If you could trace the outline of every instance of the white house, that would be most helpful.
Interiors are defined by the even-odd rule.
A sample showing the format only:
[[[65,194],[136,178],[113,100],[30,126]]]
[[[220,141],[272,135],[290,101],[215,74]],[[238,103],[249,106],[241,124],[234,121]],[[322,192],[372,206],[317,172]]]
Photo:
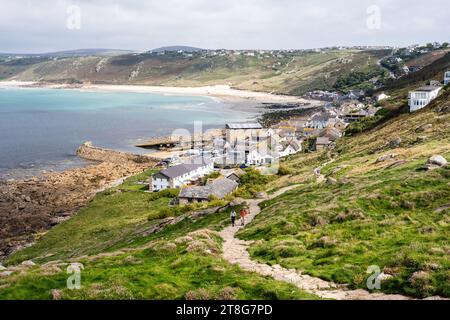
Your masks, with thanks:
[[[174,188],[179,188],[188,182],[198,179],[214,171],[214,165],[212,161],[207,160],[203,158],[196,158],[189,162],[181,164],[176,166],[170,167],[157,173],[152,176],[150,186],[150,191],[160,191],[165,189]]]
[[[444,77],[444,85],[450,84],[450,71],[446,71],[448,72],[445,72]]]
[[[377,102],[381,102],[382,101],[390,98],[390,96],[389,96],[384,93],[380,93],[380,94],[375,95],[375,98]]]
[[[413,91],[409,92],[409,100],[408,104],[410,108],[410,113],[421,109],[428,105],[429,103],[437,97],[442,87],[436,86],[425,86],[417,89]]]
[[[295,154],[301,151],[302,149],[301,144],[296,142],[297,141],[283,141],[280,143],[281,147],[279,153],[279,157],[285,157],[290,155]]]
[[[275,159],[273,155],[269,154],[270,153],[264,150],[258,150],[258,148],[252,148],[248,153],[246,157],[246,164],[249,165],[259,166],[273,163]]]

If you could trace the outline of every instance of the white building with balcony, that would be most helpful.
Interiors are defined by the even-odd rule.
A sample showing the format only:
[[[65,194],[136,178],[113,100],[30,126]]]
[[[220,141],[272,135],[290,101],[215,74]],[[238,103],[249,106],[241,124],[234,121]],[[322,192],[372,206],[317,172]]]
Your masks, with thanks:
[[[428,105],[428,104],[438,96],[440,91],[443,87],[435,86],[425,86],[417,89],[413,91],[409,92],[409,97],[408,104],[411,112],[413,112],[421,109]]]
[[[450,71],[446,71],[448,72],[445,72],[444,77],[444,85],[450,84]]]

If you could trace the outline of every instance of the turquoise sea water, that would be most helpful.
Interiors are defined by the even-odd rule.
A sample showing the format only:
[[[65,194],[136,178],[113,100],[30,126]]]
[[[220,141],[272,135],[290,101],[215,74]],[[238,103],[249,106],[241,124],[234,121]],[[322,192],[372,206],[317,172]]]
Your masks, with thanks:
[[[133,146],[140,140],[154,136],[170,134],[174,129],[181,128],[192,130],[194,121],[202,121],[204,128],[219,127],[230,121],[241,121],[255,117],[255,114],[237,112],[228,105],[206,97],[192,97],[142,93],[125,93],[91,92],[73,90],[0,88],[0,178],[9,178],[24,174],[33,175],[42,170],[61,170],[82,165],[86,163],[75,156],[76,148],[85,141],[92,141],[95,145],[124,151],[147,152]]]

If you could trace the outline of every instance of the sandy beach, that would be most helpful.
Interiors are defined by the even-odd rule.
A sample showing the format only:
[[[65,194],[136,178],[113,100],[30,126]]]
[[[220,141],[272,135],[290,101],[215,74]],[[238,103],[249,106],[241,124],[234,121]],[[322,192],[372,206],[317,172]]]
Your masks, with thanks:
[[[222,101],[232,103],[241,103],[245,102],[253,104],[270,103],[276,104],[289,103],[305,103],[318,104],[319,102],[308,100],[295,96],[279,95],[268,93],[234,89],[226,85],[222,85],[198,87],[165,87],[155,86],[133,85],[109,85],[87,84],[80,85],[60,84],[54,84],[37,82],[7,81],[0,81],[0,87],[37,87],[59,89],[71,89],[106,92],[124,92],[147,93],[152,93],[189,96],[206,96],[222,100]]]

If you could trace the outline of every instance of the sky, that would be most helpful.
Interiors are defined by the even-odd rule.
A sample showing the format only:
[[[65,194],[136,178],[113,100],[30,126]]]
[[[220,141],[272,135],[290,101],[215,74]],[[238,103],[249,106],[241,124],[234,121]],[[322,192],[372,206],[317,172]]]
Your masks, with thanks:
[[[341,0],[141,0],[0,0],[0,52],[19,53],[37,53],[86,48],[128,49],[142,51],[169,45],[185,45],[213,49],[223,48],[232,49],[302,49],[332,46],[373,45],[402,46],[432,42],[450,42],[450,6],[447,0]]]

